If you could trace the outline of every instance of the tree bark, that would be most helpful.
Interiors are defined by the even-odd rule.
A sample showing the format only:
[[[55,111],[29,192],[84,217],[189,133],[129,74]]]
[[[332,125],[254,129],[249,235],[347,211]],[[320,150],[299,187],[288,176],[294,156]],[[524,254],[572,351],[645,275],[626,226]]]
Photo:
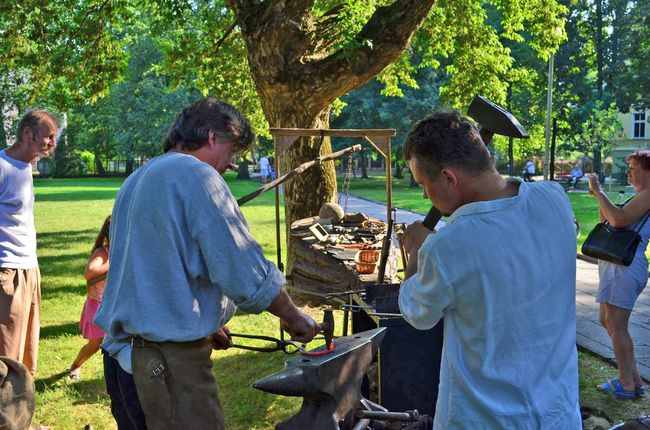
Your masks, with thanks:
[[[436,0],[398,0],[390,5],[379,7],[357,36],[361,43],[332,53],[329,46],[322,46],[324,33],[332,31],[332,27],[322,28],[312,14],[313,0],[282,0],[262,2],[250,0],[226,0],[233,11],[247,47],[247,58],[266,118],[271,127],[300,128],[328,128],[331,102],[367,82],[393,61],[406,49],[413,34],[420,27]],[[284,187],[285,216],[287,227],[296,220],[317,214],[323,203],[336,201],[336,181],[334,163],[330,161],[288,182]],[[329,138],[319,146],[320,139],[301,138],[280,157],[280,168],[283,173],[319,155],[332,153]],[[291,264],[291,249],[288,249],[289,258],[287,271]]]
[[[364,180],[369,178],[367,170],[367,162],[368,158],[366,153],[364,149],[363,148],[360,154],[361,176]]]
[[[6,131],[4,125],[4,118],[2,118],[0,124],[0,149],[3,149],[7,147],[7,140]],[[4,99],[3,101],[1,97],[0,100],[0,111],[4,111]]]
[[[603,78],[604,56],[603,27],[603,17],[602,0],[596,0],[596,30],[597,32],[596,37],[597,71],[597,92],[599,100],[603,100]]]
[[[253,163],[251,163],[249,159],[243,158],[239,163],[237,167],[237,174],[236,179],[250,179],[250,176],[248,166]]]
[[[94,158],[96,170],[98,176],[102,177],[106,175],[105,169],[103,163],[101,159],[101,155],[99,151],[94,152]]]

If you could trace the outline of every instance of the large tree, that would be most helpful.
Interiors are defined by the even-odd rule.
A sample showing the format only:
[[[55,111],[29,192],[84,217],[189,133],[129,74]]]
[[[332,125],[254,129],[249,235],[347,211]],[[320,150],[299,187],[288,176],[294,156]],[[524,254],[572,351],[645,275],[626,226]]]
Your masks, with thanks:
[[[259,0],[152,0],[136,3],[137,10],[126,0],[41,3],[30,0],[8,10],[12,31],[23,37],[19,24],[26,13],[32,18],[26,36],[43,41],[44,45],[57,47],[51,52],[62,53],[68,50],[74,54],[69,66],[57,56],[59,76],[66,76],[78,69],[86,80],[65,88],[83,93],[106,88],[97,84],[120,74],[124,59],[115,47],[126,34],[118,25],[120,15],[130,19],[146,16],[155,19],[150,26],[166,51],[166,69],[177,77],[177,82],[188,81],[205,93],[216,94],[243,109],[264,135],[267,127],[327,128],[332,102],[376,76],[390,89],[411,81],[417,67],[441,68],[449,78],[442,90],[444,98],[459,107],[464,107],[475,93],[483,93],[498,102],[505,100],[507,75],[512,66],[511,52],[498,37],[520,42],[526,40],[542,59],[547,59],[564,37],[556,29],[563,27],[565,9],[554,0],[530,0],[523,2],[500,0]],[[285,184],[286,218],[288,222],[317,213],[320,205],[335,198],[336,184],[333,163],[327,163]],[[319,148],[316,140],[302,139],[280,159],[282,172],[331,150],[328,140]],[[56,22],[54,38],[41,37],[50,30],[36,25],[38,16],[48,16]],[[487,13],[499,10],[501,35],[487,21]],[[1,58],[22,58],[21,65],[34,63],[35,57],[26,58],[15,50]],[[62,19],[70,20],[70,31],[62,33]],[[10,45],[10,32],[2,33],[4,45]],[[30,13],[30,9],[49,9],[45,15]],[[36,54],[39,44],[29,44]],[[97,68],[99,80],[90,73]],[[52,56],[39,56],[47,63]]]
[[[449,1],[419,0],[371,1],[256,1],[227,0],[228,9],[211,2],[180,5],[166,15],[162,23],[182,22],[183,28],[169,50],[169,63],[187,79],[203,82],[217,82],[225,76],[239,86],[242,100],[247,97],[247,76],[252,78],[265,118],[271,127],[328,128],[332,102],[376,76],[389,88],[395,89],[402,83],[413,83],[412,75],[418,67],[442,68],[449,78],[443,92],[445,99],[458,107],[464,107],[475,93],[483,93],[498,101],[504,101],[506,91],[505,76],[512,66],[510,51],[502,45],[495,28],[486,23],[488,10],[499,10],[503,38],[520,41],[525,30],[530,44],[541,58],[548,58],[562,38],[555,29],[563,26],[563,8],[553,1],[532,0],[525,3],[502,1],[487,2],[475,0]],[[335,199],[336,184],[333,164],[326,164],[289,182],[285,188],[286,218],[288,222],[317,213],[323,203]],[[317,139],[302,139],[281,158],[281,169],[285,171],[330,150],[329,141],[319,148]],[[249,73],[236,74],[235,69],[222,64],[248,69]],[[247,62],[240,57],[233,59],[229,53],[244,54]]]

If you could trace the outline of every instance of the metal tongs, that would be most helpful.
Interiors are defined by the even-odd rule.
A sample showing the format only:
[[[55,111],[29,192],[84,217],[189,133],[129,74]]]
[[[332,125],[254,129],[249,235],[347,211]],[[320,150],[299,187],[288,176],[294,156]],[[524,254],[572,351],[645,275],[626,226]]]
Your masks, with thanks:
[[[286,354],[291,355],[299,352],[301,355],[318,356],[331,352],[334,348],[333,340],[334,324],[332,309],[325,309],[323,322],[321,325],[323,331],[326,347],[324,350],[314,351],[307,351],[305,343],[284,339],[280,339],[268,336],[232,333],[226,334],[230,339],[235,338],[239,338],[260,340],[270,342],[275,344],[274,346],[264,347],[256,347],[247,345],[233,344],[232,347],[259,352],[272,352],[281,351]]]
[[[304,352],[306,344],[284,339],[278,339],[273,337],[260,335],[253,335],[232,333],[228,333],[228,337],[232,339],[233,337],[240,338],[260,340],[267,341],[275,344],[275,346],[265,347],[257,347],[237,344],[233,344],[232,347],[259,352],[273,352],[280,351],[290,355],[299,352]]]

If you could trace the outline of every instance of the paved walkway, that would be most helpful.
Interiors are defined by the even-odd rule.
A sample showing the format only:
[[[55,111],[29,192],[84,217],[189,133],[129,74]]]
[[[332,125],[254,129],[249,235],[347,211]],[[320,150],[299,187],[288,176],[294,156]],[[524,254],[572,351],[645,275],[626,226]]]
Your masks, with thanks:
[[[577,342],[579,346],[607,359],[613,360],[614,355],[609,337],[598,321],[599,313],[599,305],[594,301],[598,287],[598,272],[597,265],[577,258],[576,306],[577,310]],[[645,380],[650,381],[650,289],[646,288],[637,302],[630,319],[630,332],[634,340],[636,357],[641,375]],[[361,212],[381,220],[386,220],[386,206],[377,203],[352,196],[348,198],[348,212]],[[396,218],[398,222],[410,223],[414,221],[423,219],[423,215],[404,210],[398,209]],[[444,221],[440,221],[438,227],[444,226]]]

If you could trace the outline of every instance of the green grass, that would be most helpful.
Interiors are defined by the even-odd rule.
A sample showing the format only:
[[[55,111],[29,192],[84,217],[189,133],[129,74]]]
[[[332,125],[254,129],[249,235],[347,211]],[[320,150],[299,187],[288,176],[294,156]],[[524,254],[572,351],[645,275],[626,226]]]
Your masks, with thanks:
[[[82,381],[72,384],[64,378],[64,373],[84,343],[77,324],[85,297],[85,285],[82,274],[91,246],[105,216],[110,213],[115,195],[123,180],[116,179],[80,179],[62,180],[36,179],[35,217],[38,234],[39,258],[43,277],[42,294],[42,326],[38,369],[36,379],[37,396],[36,421],[60,429],[78,429],[89,422],[97,429],[114,429],[115,425],[111,415],[109,402],[104,386],[100,354],[91,358],[82,369]],[[213,353],[214,370],[229,429],[269,429],[299,408],[300,399],[279,397],[257,391],[250,386],[255,380],[281,369],[287,357],[282,353],[266,354],[233,349]],[[648,400],[629,402],[611,399],[594,392],[595,384],[616,373],[616,369],[604,361],[585,353],[580,353],[581,404],[602,410],[613,419],[635,416],[650,410]],[[273,193],[267,193],[241,207],[256,239],[261,243],[268,258],[275,261],[275,232]],[[264,313],[260,315],[237,314],[229,324],[233,332],[263,334],[276,336],[278,332],[277,318]],[[425,213],[430,204],[422,198],[421,189],[408,189],[408,181],[396,181],[394,188],[394,203],[398,206]],[[385,200],[384,181],[380,178],[367,181],[352,181],[351,193],[379,201]],[[231,175],[226,178],[236,198],[255,190],[260,185],[251,181],[235,181]],[[590,200],[576,193],[570,197],[584,208],[585,224],[591,215]],[[304,307],[305,311],[320,319],[320,310]]]
[[[37,179],[35,183],[36,193],[35,218],[38,235],[39,260],[42,272],[42,325],[38,371],[35,380],[37,389],[35,421],[50,425],[57,429],[77,429],[90,422],[97,429],[116,428],[110,412],[110,404],[104,387],[101,355],[95,355],[82,367],[82,381],[69,384],[63,374],[84,342],[77,324],[85,297],[85,284],[82,274],[93,242],[105,216],[109,214],[117,191],[122,181],[117,179],[87,179],[57,180]],[[252,383],[262,377],[281,369],[287,356],[281,353],[265,354],[233,349],[213,353],[215,374],[229,429],[267,429],[299,409],[300,399],[284,398],[260,392],[252,388]],[[275,260],[275,231],[273,193],[267,193],[241,207],[256,238],[262,245],[268,258]],[[278,320],[268,313],[257,315],[237,314],[229,324],[233,332],[278,335]],[[236,198],[255,190],[260,185],[251,181],[234,181],[232,176],[227,176],[228,182]],[[303,308],[317,318],[321,318],[319,309]]]

